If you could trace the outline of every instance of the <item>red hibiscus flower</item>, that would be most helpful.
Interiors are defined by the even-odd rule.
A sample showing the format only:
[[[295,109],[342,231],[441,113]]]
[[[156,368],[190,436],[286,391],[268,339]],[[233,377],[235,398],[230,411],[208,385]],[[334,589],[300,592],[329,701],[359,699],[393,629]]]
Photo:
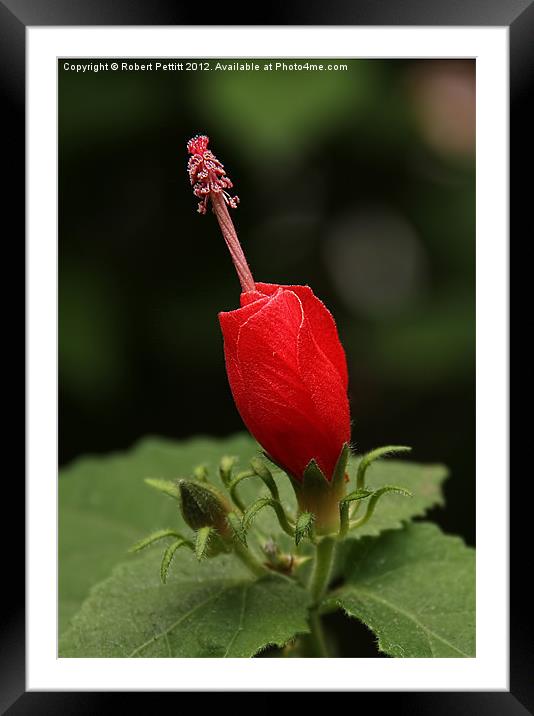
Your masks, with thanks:
[[[187,147],[191,155],[188,168],[195,195],[200,199],[199,212],[205,213],[209,197],[242,284],[241,307],[235,310],[218,314],[223,335],[227,374],[234,399],[244,423],[269,456],[299,482],[310,461],[315,460],[327,479],[331,481],[335,466],[343,447],[350,440],[350,415],[347,394],[347,369],[345,356],[332,315],[308,286],[284,286],[273,284],[255,283],[238,240],[227,206],[236,208],[239,198],[230,196],[226,190],[233,186],[223,166],[207,148],[209,139],[202,136],[190,140]]]

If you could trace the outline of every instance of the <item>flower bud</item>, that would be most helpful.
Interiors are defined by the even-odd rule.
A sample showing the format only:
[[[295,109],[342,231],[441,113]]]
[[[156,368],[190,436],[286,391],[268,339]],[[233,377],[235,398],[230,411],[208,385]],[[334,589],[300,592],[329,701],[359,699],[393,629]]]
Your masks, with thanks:
[[[206,483],[201,483],[184,480],[180,480],[178,486],[180,493],[182,513],[185,521],[192,529],[196,531],[204,527],[213,527],[222,538],[230,537],[230,529],[227,523],[227,514],[232,509],[227,500],[212,486]]]
[[[317,533],[326,535],[339,526],[339,501],[344,493],[344,472],[335,468],[350,439],[350,413],[347,393],[348,377],[345,353],[339,339],[335,322],[330,312],[308,286],[255,283],[227,208],[236,209],[239,197],[231,197],[227,190],[233,186],[223,165],[208,148],[209,138],[201,134],[191,139],[187,146],[189,154],[188,171],[194,194],[199,199],[198,212],[205,215],[209,201],[216,217],[241,283],[240,309],[218,313],[223,336],[227,374],[236,406],[246,426],[272,460],[291,476],[301,511],[315,514]]]
[[[347,392],[347,369],[345,356],[332,315],[308,286],[285,286],[257,283],[255,291],[241,293],[241,308],[218,314],[224,338],[224,348],[228,378],[236,405],[247,427],[271,458],[300,483],[310,460],[315,460],[328,481],[332,479],[336,463],[344,444],[350,441],[350,416]]]

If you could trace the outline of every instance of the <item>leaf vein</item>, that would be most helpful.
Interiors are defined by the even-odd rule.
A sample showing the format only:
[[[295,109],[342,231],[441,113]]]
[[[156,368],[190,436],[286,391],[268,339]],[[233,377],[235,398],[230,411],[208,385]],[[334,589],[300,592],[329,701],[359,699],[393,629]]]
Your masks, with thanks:
[[[223,658],[227,658],[229,652],[235,641],[242,629],[245,611],[247,596],[250,585],[245,585],[242,591],[242,601],[240,615],[238,625],[234,634],[229,643]]]
[[[166,629],[151,638],[133,650],[128,656],[129,658],[134,656],[139,653],[145,648],[156,641],[163,636],[166,636],[182,622],[207,604],[218,599],[223,593],[229,589],[227,586],[220,591],[201,602],[184,614],[183,614]]]
[[[383,598],[371,592],[364,589],[355,589],[356,593],[363,594],[371,599],[383,604],[392,610],[400,613],[408,619],[415,623],[419,627],[423,630],[427,639],[431,652],[434,656],[434,652],[430,638],[431,636],[453,649],[463,656],[468,658],[471,656],[466,653],[438,634],[429,628],[412,614]]]

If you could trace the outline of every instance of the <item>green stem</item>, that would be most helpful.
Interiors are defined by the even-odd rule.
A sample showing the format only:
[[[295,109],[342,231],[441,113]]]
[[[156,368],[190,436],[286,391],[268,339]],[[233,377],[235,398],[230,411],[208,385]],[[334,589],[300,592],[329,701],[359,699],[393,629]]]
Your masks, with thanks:
[[[319,605],[327,589],[329,583],[336,543],[335,537],[324,537],[317,545],[314,565],[309,584],[309,590],[312,596],[314,606]]]
[[[322,621],[317,609],[313,609],[310,613],[309,621],[310,627],[309,644],[313,653],[313,656],[325,658],[329,656],[324,633]]]
[[[309,616],[310,632],[309,639],[309,643],[314,656],[319,657],[327,657],[329,656],[324,634],[323,627],[319,610],[320,604],[327,590],[329,584],[336,544],[336,538],[327,536],[320,540],[317,545],[315,560],[308,587],[313,600],[313,604]]]
[[[268,568],[263,565],[246,547],[237,541],[234,541],[234,550],[236,555],[241,561],[255,576],[260,577],[264,576],[269,573]]]

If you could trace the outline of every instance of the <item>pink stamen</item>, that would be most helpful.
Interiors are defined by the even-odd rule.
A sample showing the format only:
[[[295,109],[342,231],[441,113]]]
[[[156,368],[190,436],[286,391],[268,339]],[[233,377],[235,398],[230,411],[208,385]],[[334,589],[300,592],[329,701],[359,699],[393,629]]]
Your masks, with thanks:
[[[194,195],[200,199],[197,211],[202,214],[206,214],[208,199],[211,199],[212,207],[217,219],[238,275],[243,291],[247,292],[256,290],[254,280],[239,241],[227,207],[236,208],[239,202],[239,196],[231,196],[226,189],[233,188],[233,183],[227,175],[223,165],[207,147],[210,139],[202,134],[190,139],[187,145],[187,149],[191,156],[188,163],[188,172]]]

